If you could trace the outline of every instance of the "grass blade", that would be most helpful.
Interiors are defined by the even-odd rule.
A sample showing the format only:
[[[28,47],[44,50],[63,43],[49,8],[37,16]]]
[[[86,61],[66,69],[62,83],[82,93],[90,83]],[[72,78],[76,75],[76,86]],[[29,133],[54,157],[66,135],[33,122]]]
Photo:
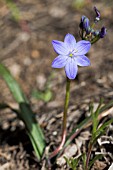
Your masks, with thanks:
[[[0,64],[0,75],[2,76],[9,88],[12,93],[13,96],[16,101],[19,104],[20,110],[18,113],[19,118],[25,123],[26,128],[28,131],[29,136],[34,148],[36,154],[39,160],[41,159],[45,146],[45,141],[43,133],[39,125],[38,125],[36,120],[34,114],[31,109],[27,99],[26,98],[19,85],[8,70],[3,64]]]

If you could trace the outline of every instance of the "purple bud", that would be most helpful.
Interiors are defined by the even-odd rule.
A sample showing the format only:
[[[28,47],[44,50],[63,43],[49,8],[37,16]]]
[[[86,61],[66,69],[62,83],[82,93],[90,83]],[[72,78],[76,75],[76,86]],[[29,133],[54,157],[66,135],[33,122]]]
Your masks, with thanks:
[[[81,21],[82,23],[86,17],[87,16],[82,16]]]
[[[107,30],[105,27],[102,27],[100,33],[99,32],[100,38],[104,38],[105,34],[106,36]]]
[[[86,30],[88,30],[89,26],[90,28],[89,23],[89,19],[88,18],[84,18],[83,24],[83,28]]]
[[[82,30],[83,28],[83,22],[86,17],[87,16],[82,16],[81,21],[79,26]]]
[[[95,20],[97,23],[100,19],[100,13],[98,9],[94,6],[94,9],[96,13],[96,17]]]
[[[84,29],[88,34],[90,30],[89,20],[86,16],[82,16],[80,26],[81,29]]]

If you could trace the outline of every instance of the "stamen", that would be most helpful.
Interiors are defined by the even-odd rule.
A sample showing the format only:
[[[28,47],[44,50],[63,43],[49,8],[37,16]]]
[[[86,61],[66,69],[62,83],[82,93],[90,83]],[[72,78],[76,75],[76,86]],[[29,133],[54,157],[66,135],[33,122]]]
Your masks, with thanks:
[[[74,55],[71,53],[68,55],[71,57]]]
[[[78,50],[76,49],[74,49],[73,52],[74,53],[78,52]]]

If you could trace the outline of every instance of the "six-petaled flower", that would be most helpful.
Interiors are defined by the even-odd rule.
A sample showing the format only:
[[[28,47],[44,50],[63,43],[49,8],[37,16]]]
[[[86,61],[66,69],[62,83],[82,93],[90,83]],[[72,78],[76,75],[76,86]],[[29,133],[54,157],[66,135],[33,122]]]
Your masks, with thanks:
[[[68,33],[65,37],[64,40],[64,42],[55,40],[52,41],[53,47],[55,51],[58,55],[53,61],[52,63],[52,67],[55,68],[65,68],[66,76],[70,79],[75,79],[78,70],[78,66],[88,66],[90,65],[90,61],[85,55],[89,50],[91,46],[91,43],[88,41],[82,40],[78,42],[76,42],[76,40],[73,35]]]

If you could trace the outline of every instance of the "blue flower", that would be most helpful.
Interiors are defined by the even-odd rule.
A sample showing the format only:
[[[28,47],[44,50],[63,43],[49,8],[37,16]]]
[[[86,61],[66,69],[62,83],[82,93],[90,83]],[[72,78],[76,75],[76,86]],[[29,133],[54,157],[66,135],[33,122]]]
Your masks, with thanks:
[[[88,66],[90,65],[90,61],[85,55],[89,50],[91,46],[91,43],[88,41],[82,40],[78,42],[76,42],[76,40],[73,35],[68,33],[65,37],[64,40],[64,42],[55,40],[52,41],[53,47],[56,53],[59,54],[53,61],[52,63],[52,67],[55,68],[65,68],[66,76],[70,79],[75,79],[78,70],[78,66]]]

